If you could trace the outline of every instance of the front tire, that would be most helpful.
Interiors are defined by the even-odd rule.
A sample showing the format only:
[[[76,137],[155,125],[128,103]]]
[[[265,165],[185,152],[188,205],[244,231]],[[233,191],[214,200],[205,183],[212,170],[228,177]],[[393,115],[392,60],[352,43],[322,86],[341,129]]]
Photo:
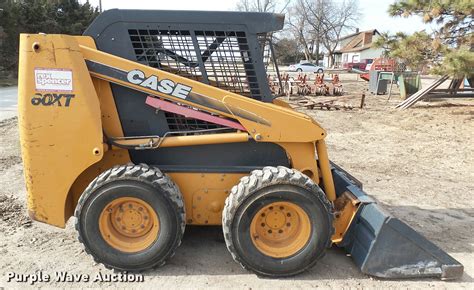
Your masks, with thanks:
[[[298,171],[281,167],[266,167],[262,170],[254,170],[250,176],[243,177],[238,185],[234,186],[227,200],[223,213],[223,229],[226,245],[234,260],[244,268],[252,271],[260,275],[274,277],[292,276],[311,268],[324,255],[325,251],[331,244],[331,236],[333,232],[332,221],[332,206],[321,189],[309,178]]]
[[[317,73],[323,73],[323,69],[319,69],[318,68]]]
[[[167,175],[163,174],[160,170],[143,164],[139,165],[132,164],[113,167],[100,175],[86,188],[79,201],[75,212],[76,226],[79,236],[79,240],[84,246],[87,253],[91,254],[96,262],[103,263],[106,267],[124,271],[140,271],[161,266],[173,255],[175,250],[181,242],[185,227],[185,215],[183,199],[180,191]]]
[[[299,68],[295,71],[301,73],[303,71],[301,70],[303,69]]]

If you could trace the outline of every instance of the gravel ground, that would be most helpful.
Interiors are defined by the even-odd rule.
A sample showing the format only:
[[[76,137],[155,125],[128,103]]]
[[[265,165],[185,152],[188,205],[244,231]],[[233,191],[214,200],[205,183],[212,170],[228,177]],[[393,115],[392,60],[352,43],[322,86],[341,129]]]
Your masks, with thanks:
[[[30,221],[26,214],[26,193],[23,179],[16,117],[0,121],[0,234],[0,287],[26,287],[32,284],[21,282],[7,282],[8,273],[26,274],[42,273],[52,275],[52,282],[37,282],[32,286],[55,287],[132,287],[191,288],[308,288],[313,287],[338,288],[474,288],[474,203],[472,199],[474,191],[474,101],[442,101],[418,104],[410,110],[399,111],[392,108],[399,100],[395,98],[386,103],[386,96],[367,95],[365,109],[331,111],[313,110],[307,112],[321,123],[328,131],[327,141],[331,158],[364,183],[365,190],[375,198],[390,212],[410,225],[464,264],[466,272],[459,281],[445,282],[434,279],[402,280],[379,280],[361,274],[344,252],[336,248],[330,249],[327,254],[313,269],[296,277],[284,279],[263,279],[242,269],[232,259],[225,246],[220,227],[187,227],[182,246],[178,249],[175,257],[163,268],[143,273],[144,282],[85,282],[71,283],[55,281],[55,272],[66,271],[72,274],[87,276],[92,280],[99,274],[113,274],[102,266],[94,263],[78,242],[71,220],[65,230]],[[357,106],[366,83],[352,79],[344,81],[345,90],[352,93],[352,98],[347,101]]]

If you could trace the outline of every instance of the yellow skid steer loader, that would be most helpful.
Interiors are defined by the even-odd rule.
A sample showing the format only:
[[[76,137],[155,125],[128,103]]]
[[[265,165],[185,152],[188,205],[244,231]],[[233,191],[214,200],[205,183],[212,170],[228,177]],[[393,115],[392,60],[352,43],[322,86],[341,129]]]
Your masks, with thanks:
[[[363,273],[388,278],[433,276],[452,280],[463,275],[463,265],[399,220],[386,213],[364,192],[359,181],[329,160],[325,142],[326,132],[315,120],[290,108],[285,102],[274,97],[270,91],[265,68],[273,56],[271,33],[283,27],[284,15],[265,13],[117,10],[101,13],[82,36],[27,34],[20,35],[19,84],[19,125],[30,218],[62,228],[74,214],[80,242],[94,259],[110,268],[128,271],[138,271],[161,266],[169,259],[180,244],[186,225],[222,225],[226,245],[233,258],[245,268],[260,275],[277,277],[295,275],[313,266],[331,245],[345,248]]]

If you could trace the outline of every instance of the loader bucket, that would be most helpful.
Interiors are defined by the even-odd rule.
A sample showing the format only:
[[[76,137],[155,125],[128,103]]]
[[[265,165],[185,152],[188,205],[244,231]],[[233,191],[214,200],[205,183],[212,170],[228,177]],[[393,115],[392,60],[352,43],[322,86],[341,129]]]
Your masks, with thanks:
[[[358,211],[343,240],[337,245],[344,248],[352,257],[363,273],[382,278],[407,278],[438,277],[444,280],[449,280],[461,277],[463,273],[463,265],[437,246],[428,240],[405,223],[387,213],[371,198],[363,191],[360,182],[336,165],[332,163],[332,172],[336,187],[336,193],[339,195],[348,190],[361,201]]]

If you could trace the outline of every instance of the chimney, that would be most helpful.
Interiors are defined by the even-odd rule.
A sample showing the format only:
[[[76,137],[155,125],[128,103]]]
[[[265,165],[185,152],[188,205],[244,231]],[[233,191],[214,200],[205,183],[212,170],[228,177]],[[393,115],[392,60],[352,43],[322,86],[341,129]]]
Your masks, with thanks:
[[[356,28],[355,31],[355,33],[359,33],[359,28]]]

